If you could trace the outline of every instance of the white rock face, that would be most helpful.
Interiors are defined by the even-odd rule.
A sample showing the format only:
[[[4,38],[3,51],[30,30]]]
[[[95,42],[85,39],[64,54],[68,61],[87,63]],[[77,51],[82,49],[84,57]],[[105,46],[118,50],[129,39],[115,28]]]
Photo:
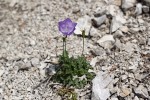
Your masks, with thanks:
[[[96,56],[95,58],[92,59],[90,63],[91,66],[94,67],[95,67],[96,64],[98,60]]]
[[[136,4],[136,7],[135,14],[138,15],[142,14],[142,5],[143,4],[140,3]]]
[[[115,41],[113,37],[113,35],[106,35],[104,36],[96,42],[100,44],[98,45],[100,45],[106,49],[109,49],[113,47],[113,44]]]
[[[38,58],[32,58],[31,61],[32,65],[36,67],[40,62]]]
[[[127,42],[124,46],[123,44],[123,49],[129,53],[133,52],[134,48],[134,44],[129,42]]]
[[[105,100],[110,96],[109,89],[108,90],[107,86],[112,80],[112,78],[108,76],[104,76],[108,74],[101,72],[100,71],[94,79],[93,78],[92,84],[93,82],[92,91],[92,99],[90,100]]]
[[[123,46],[122,45],[122,44],[119,39],[116,39],[115,46],[116,44],[116,48],[117,47],[121,50]]]
[[[0,69],[0,78],[2,76],[5,70],[4,69]]]
[[[85,34],[86,36],[90,34],[89,33],[91,28],[91,18],[89,16],[85,15],[84,17],[78,19],[76,28],[74,32],[76,35],[82,35],[82,31],[85,30]]]
[[[134,89],[135,93],[141,94],[146,97],[149,98],[150,96],[148,95],[148,91],[147,90],[144,86],[140,85],[138,87]]]
[[[122,97],[125,97],[129,95],[131,93],[131,89],[124,86],[122,87],[121,87],[120,92],[117,93]]]
[[[119,14],[115,16],[114,16],[111,23],[110,32],[113,33],[114,32],[121,27],[122,27],[122,25],[126,23],[126,19],[120,14]]]
[[[136,4],[136,0],[122,0],[122,8],[124,9],[128,9],[132,7]]]
[[[93,25],[96,27],[98,27],[105,22],[107,18],[106,15],[102,15],[102,16],[95,18],[92,19]]]
[[[122,13],[119,7],[115,5],[111,5],[107,6],[106,10],[106,14],[111,14],[109,15],[116,16],[118,14],[122,14]]]
[[[123,0],[106,0],[105,1],[107,4],[111,4],[119,6],[121,6],[121,1]]]
[[[113,41],[114,42],[115,41],[113,37],[113,35],[107,35],[103,36],[99,41],[98,39],[98,43],[100,43],[108,41]]]
[[[119,28],[122,32],[127,33],[129,30],[130,29],[126,26],[121,27]]]

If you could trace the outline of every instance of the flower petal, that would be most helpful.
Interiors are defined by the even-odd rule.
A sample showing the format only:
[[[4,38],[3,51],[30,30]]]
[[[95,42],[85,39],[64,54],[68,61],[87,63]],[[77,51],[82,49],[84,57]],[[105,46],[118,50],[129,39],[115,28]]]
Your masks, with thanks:
[[[78,24],[73,22],[68,18],[63,21],[61,21],[58,23],[59,31],[61,32],[65,35],[70,35],[74,32],[75,28],[75,26]]]

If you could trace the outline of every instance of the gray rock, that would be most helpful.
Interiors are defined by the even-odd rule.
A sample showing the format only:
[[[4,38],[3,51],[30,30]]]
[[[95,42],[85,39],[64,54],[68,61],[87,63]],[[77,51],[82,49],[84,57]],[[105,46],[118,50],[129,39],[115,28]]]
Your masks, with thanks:
[[[101,34],[98,34],[98,30],[94,27],[92,27],[90,31],[90,35],[94,37],[100,36],[101,38]]]
[[[129,29],[127,26],[123,26],[118,29],[125,33],[126,33],[130,30]]]
[[[119,39],[116,39],[115,46],[121,50],[122,50],[123,45],[122,44]]]
[[[139,25],[143,25],[145,23],[143,19],[139,18],[138,21]]]
[[[123,15],[123,14],[119,7],[115,5],[109,5],[106,9],[106,14],[109,15],[113,16],[113,17],[117,15]]]
[[[136,2],[136,0],[122,0],[122,6],[121,7],[126,10],[130,8],[135,6]]]
[[[47,76],[54,75],[56,73],[55,66],[51,66],[53,65],[49,66],[49,67],[45,69],[45,73]]]
[[[91,49],[91,53],[95,56],[97,56],[106,55],[106,54],[105,50],[99,47],[97,47],[98,48],[94,48],[92,51]]]
[[[96,42],[100,44],[98,45],[100,45],[106,49],[111,49],[114,45],[115,41],[113,35],[106,35],[104,36]]]
[[[121,97],[125,97],[129,95],[130,94],[132,90],[131,89],[126,87],[127,86],[122,86],[120,90],[121,90],[119,93],[119,94]]]
[[[98,61],[97,57],[94,58],[93,57],[90,63],[91,66],[94,67],[95,67],[95,66]]]
[[[0,69],[0,78],[2,76],[5,71],[4,69]]]
[[[34,46],[36,44],[35,40],[31,39],[30,40],[30,45]]]
[[[129,42],[128,41],[125,45],[124,43],[123,49],[129,53],[133,52],[134,48],[134,44]]]
[[[123,75],[121,76],[122,80],[123,80],[127,79],[127,75]]]
[[[142,5],[143,4],[140,3],[136,4],[136,7],[135,14],[138,15],[142,14]]]
[[[95,10],[94,17],[99,17],[105,14],[106,14],[107,10],[107,6],[103,6],[102,8],[101,6],[99,7]]]
[[[105,23],[106,19],[107,19],[106,15],[101,15],[103,16],[97,17],[92,19],[92,22],[93,26],[98,27],[102,24]]]
[[[126,19],[121,15],[117,15],[113,17],[110,28],[110,32],[113,33],[114,32],[121,27],[122,27],[122,25],[126,23]]]
[[[35,67],[38,67],[36,66],[40,64],[40,62],[38,58],[32,58],[31,60],[31,64]]]
[[[110,4],[116,5],[117,6],[121,6],[121,4],[122,0],[110,0]]]
[[[135,95],[134,100],[141,100],[136,96]]]
[[[96,77],[92,80],[93,85],[92,88],[92,99],[90,100],[107,100],[105,99],[109,98],[110,95],[109,90],[107,87],[110,83],[112,80],[112,79],[109,75],[105,75],[107,74],[103,72],[99,72]]]
[[[143,95],[145,98],[149,98],[150,97],[148,93],[148,91],[143,85],[139,85],[138,87],[134,89],[135,93]]]
[[[135,34],[141,30],[138,28],[131,28],[129,31],[130,33]]]
[[[114,37],[115,39],[118,38],[119,40],[119,38],[124,36],[122,32],[123,31],[118,30],[114,33]]]

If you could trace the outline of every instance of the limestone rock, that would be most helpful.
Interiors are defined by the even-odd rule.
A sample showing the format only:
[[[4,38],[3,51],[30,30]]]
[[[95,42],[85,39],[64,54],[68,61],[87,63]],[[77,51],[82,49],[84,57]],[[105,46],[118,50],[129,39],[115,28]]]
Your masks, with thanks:
[[[105,76],[105,73],[101,72],[100,71],[94,79],[93,78],[92,84],[93,82],[92,91],[92,99],[90,100],[107,100],[105,99],[109,98],[110,95],[109,90],[107,87],[108,84],[109,86],[109,84],[112,80],[112,78],[108,75],[109,76]]]
[[[113,47],[114,45],[113,44],[115,41],[113,37],[113,35],[106,35],[104,36],[96,42],[100,44],[98,45],[100,45],[106,49],[109,49]]]
[[[121,15],[117,15],[113,17],[110,28],[110,32],[112,33],[116,31],[118,29],[124,24],[126,23],[126,19]]]
[[[139,85],[138,87],[134,89],[135,93],[143,95],[145,98],[149,98],[150,97],[147,90],[143,85]]]
[[[142,14],[142,5],[143,4],[140,3],[136,4],[136,7],[135,14],[138,15]]]
[[[122,97],[125,97],[129,95],[131,93],[131,89],[126,87],[127,86],[123,86],[121,89],[120,93],[118,94]]]
[[[97,17],[92,19],[92,22],[93,26],[98,27],[105,22],[107,18],[106,15],[101,15],[103,16]]]
[[[113,17],[119,14],[119,15],[123,15],[123,14],[119,7],[115,5],[109,5],[106,9],[106,14],[109,15],[113,16]]]
[[[127,33],[129,30],[127,26],[123,26],[118,29],[125,33]]]
[[[95,67],[96,64],[98,60],[96,56],[95,58],[92,59],[90,63],[91,66],[94,67]]]
[[[31,60],[31,64],[36,67],[37,67],[38,64],[40,64],[40,62],[38,58],[32,58]]]
[[[130,8],[135,6],[136,2],[136,0],[122,0],[122,8],[126,10]]]

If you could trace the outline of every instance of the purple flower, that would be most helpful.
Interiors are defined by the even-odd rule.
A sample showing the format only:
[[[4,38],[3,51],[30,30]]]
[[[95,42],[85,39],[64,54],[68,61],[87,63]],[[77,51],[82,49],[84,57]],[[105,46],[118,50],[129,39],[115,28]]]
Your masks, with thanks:
[[[59,29],[59,31],[63,33],[63,34],[67,36],[67,35],[71,35],[74,31],[75,30],[75,26],[78,24],[73,22],[69,19],[71,18],[68,18],[63,21],[61,21],[58,23]]]

